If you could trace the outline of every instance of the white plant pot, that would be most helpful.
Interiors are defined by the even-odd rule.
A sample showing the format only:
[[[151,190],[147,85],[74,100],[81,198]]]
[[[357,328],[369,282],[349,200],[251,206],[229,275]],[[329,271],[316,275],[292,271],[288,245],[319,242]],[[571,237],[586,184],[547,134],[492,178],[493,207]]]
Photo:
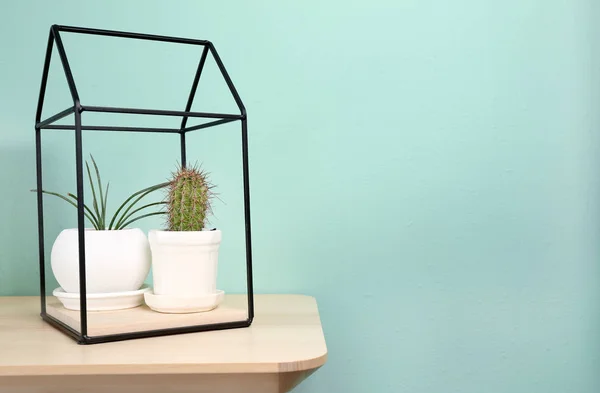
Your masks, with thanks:
[[[86,229],[85,238],[86,290],[88,294],[95,294],[134,291],[140,289],[149,272],[151,259],[149,244],[144,232],[137,228],[118,230],[102,230]],[[51,253],[51,264],[54,275],[63,290],[69,293],[79,293],[79,253],[78,230],[75,228],[62,231],[54,242]]]
[[[222,234],[220,230],[204,231],[173,231],[151,230],[148,236],[151,249],[154,289],[154,295],[193,297],[212,295],[217,292],[216,284],[219,246],[221,242]]]

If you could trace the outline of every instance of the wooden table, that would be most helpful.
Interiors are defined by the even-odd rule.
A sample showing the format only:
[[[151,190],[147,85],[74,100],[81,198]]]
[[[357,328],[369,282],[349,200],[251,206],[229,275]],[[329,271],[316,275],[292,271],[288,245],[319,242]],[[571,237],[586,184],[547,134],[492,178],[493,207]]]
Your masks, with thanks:
[[[65,393],[74,392],[97,393],[124,393],[235,392],[254,393],[287,392],[324,364],[328,356],[315,298],[299,295],[255,295],[256,314],[253,325],[249,328],[187,334],[92,345],[79,345],[40,319],[39,314],[39,297],[0,297],[0,393]]]

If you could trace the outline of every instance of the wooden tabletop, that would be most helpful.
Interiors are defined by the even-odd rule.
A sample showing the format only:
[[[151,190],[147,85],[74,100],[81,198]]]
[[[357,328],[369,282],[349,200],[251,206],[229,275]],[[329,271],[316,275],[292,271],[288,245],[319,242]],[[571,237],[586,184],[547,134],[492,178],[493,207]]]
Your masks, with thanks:
[[[128,382],[142,375],[145,386],[152,376],[177,376],[180,382],[190,381],[197,392],[199,380],[193,381],[183,375],[203,376],[223,374],[234,375],[254,375],[277,377],[278,390],[263,389],[259,391],[285,391],[325,363],[327,356],[327,350],[315,298],[301,295],[255,295],[255,318],[251,327],[238,329],[187,334],[91,345],[78,345],[71,339],[41,320],[39,316],[39,297],[0,297],[0,391],[22,392],[36,392],[51,391],[39,386],[37,391],[31,383],[25,391],[25,376],[48,386],[52,383],[59,385],[67,376],[78,377],[82,385],[87,383],[82,377],[93,376],[100,385],[103,377],[109,377],[113,386],[119,376],[126,376]],[[295,380],[283,383],[280,374],[285,374],[286,378]],[[206,391],[219,391],[207,385]],[[128,385],[128,392],[138,391]],[[243,391],[252,392],[252,388],[247,386]],[[154,391],[146,386],[144,392]]]

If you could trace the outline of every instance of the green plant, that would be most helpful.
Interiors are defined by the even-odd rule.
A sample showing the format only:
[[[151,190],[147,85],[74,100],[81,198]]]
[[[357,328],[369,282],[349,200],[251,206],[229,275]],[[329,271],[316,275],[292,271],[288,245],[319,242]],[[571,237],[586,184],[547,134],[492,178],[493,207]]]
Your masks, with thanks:
[[[201,231],[204,227],[207,214],[212,213],[211,206],[211,200],[214,195],[212,191],[213,187],[208,180],[208,174],[197,166],[191,167],[180,167],[172,174],[172,178],[168,185],[167,204],[167,218],[168,230],[173,231]]]
[[[147,217],[164,214],[166,213],[162,211],[141,214],[137,216],[134,215],[141,212],[146,209],[154,206],[165,205],[165,201],[150,203],[132,210],[135,205],[146,196],[152,192],[168,186],[171,183],[167,182],[145,188],[136,192],[127,198],[119,207],[114,214],[112,218],[108,222],[106,207],[110,183],[109,181],[106,185],[106,190],[103,189],[99,169],[92,155],[91,157],[97,182],[98,192],[96,194],[96,188],[92,179],[92,174],[88,162],[85,163],[92,194],[92,209],[84,204],[84,214],[96,230],[119,230],[123,229],[134,222]],[[42,190],[42,193],[59,197],[75,207],[77,207],[78,197],[70,192],[65,196],[55,192]],[[38,192],[35,189],[30,191]]]

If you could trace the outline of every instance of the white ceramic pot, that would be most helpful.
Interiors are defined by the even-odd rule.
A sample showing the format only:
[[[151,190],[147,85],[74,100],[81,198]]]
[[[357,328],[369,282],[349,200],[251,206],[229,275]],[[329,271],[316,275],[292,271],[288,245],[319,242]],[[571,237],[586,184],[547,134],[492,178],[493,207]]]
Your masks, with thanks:
[[[85,236],[86,290],[88,294],[110,293],[132,291],[139,290],[149,272],[151,258],[149,244],[144,232],[137,228],[118,230],[102,230],[86,229]],[[54,275],[63,290],[69,293],[79,293],[79,253],[78,230],[75,228],[63,230],[53,244],[51,255],[51,264]]]
[[[151,249],[154,289],[154,295],[197,297],[216,294],[217,290],[216,286],[217,276],[218,255],[222,234],[220,230],[204,231],[173,231],[151,230],[148,236]]]

